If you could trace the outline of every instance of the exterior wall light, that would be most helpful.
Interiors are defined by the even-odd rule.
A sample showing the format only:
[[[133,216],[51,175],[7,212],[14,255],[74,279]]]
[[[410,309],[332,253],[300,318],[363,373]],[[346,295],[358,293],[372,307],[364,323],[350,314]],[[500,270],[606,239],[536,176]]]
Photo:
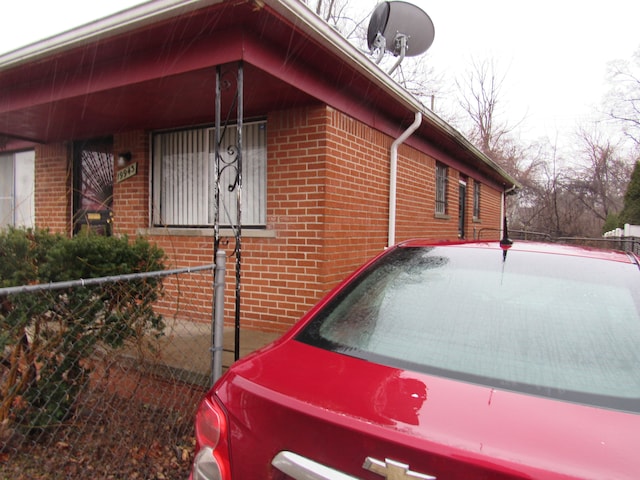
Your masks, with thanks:
[[[117,163],[119,167],[123,167],[128,164],[131,160],[132,159],[132,155],[130,151],[125,151],[127,152],[122,152],[118,154],[118,161]]]

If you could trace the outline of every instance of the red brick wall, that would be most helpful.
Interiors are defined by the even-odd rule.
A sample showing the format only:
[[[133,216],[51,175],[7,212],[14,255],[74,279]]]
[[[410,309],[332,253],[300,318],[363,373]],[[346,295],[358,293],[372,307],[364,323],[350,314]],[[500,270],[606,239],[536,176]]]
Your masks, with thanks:
[[[149,226],[150,210],[150,178],[151,170],[149,138],[148,132],[140,130],[114,135],[114,156],[116,175],[118,170],[124,168],[117,165],[118,152],[131,152],[132,158],[131,163],[137,163],[137,174],[114,184],[114,199],[113,203],[114,219],[114,235],[126,234],[133,237]],[[159,310],[166,318],[199,321],[210,321],[212,316],[213,274],[210,270],[201,273],[170,276],[163,280],[164,294]],[[149,237],[168,255],[167,268],[173,269],[199,266],[214,263],[213,254],[213,238],[209,236],[181,236],[160,234]]]
[[[267,120],[267,237],[242,236],[242,292],[241,323],[242,327],[281,332],[292,325],[331,288],[348,274],[386,246],[388,231],[389,157],[393,139],[333,109],[320,105],[299,109],[271,112]],[[417,237],[437,239],[456,239],[458,234],[458,171],[449,168],[449,218],[437,218],[435,214],[435,159],[404,144],[399,147],[398,166],[396,241]],[[150,161],[148,132],[137,131],[114,135],[114,152],[131,151],[138,168],[137,175],[114,185],[114,233],[133,235],[149,226]],[[67,151],[63,145],[38,147],[36,154],[36,216],[39,226],[49,226],[57,231],[70,232],[71,179]],[[211,321],[212,272],[167,278],[162,312],[165,316],[202,321]],[[151,238],[169,255],[168,268],[179,268],[214,263],[212,235],[171,235],[157,228]],[[500,228],[500,193],[483,184],[481,199],[481,226]],[[234,257],[230,256],[227,263],[226,322],[233,323]],[[473,179],[468,179],[467,238],[473,238],[472,222]],[[234,246],[232,239],[230,244],[223,243],[224,250],[231,254]]]
[[[449,166],[447,192],[448,198],[447,215],[443,218],[435,215],[435,160],[403,144],[399,149],[398,172],[396,242],[413,237],[418,237],[441,240],[454,240],[458,238],[459,183],[462,174]],[[473,190],[476,179],[463,177],[467,181],[465,231],[465,239],[473,240],[482,232],[482,239],[499,238],[499,230],[501,226],[501,192],[481,182],[480,217],[477,221],[473,217]]]
[[[367,260],[384,249],[387,241],[387,222],[389,179],[389,151],[391,139],[377,131],[352,119],[340,112],[328,108],[327,113],[327,169],[326,188],[327,198],[326,219],[324,227],[324,243],[325,263],[320,280],[323,286],[323,291],[327,291],[348,274]]]
[[[441,240],[453,240],[458,238],[458,172],[452,168],[448,168],[447,199],[447,212],[445,217],[436,216],[435,196],[436,186],[435,172],[436,160],[405,145],[400,146],[398,153],[398,175],[396,212],[396,242],[416,237]]]
[[[51,232],[69,234],[71,230],[71,205],[72,165],[70,154],[70,149],[66,144],[60,143],[59,144],[43,145],[36,146],[35,151],[35,226],[42,228],[48,228]]]
[[[502,210],[502,193],[483,184],[481,187],[480,200],[480,216],[479,221],[474,223],[473,227],[478,237],[483,240],[494,239],[499,239],[502,226],[502,216],[504,212]]]
[[[326,109],[320,106],[296,110],[290,110],[270,113],[267,122],[268,141],[267,182],[267,228],[275,233],[275,238],[244,238],[243,243],[243,281],[244,287],[243,321],[248,327],[279,331],[291,325],[318,300],[323,292],[318,280],[324,260],[323,241],[326,195],[324,183],[326,175]]]
[[[130,152],[132,156],[131,163],[137,164],[137,174],[122,181],[114,183],[113,211],[114,215],[114,233],[121,234],[135,235],[138,229],[148,226],[149,216],[149,176],[150,172],[149,149],[149,135],[143,131],[135,131],[115,135],[113,148],[115,168],[117,179],[117,171],[121,169],[117,164],[119,152]]]

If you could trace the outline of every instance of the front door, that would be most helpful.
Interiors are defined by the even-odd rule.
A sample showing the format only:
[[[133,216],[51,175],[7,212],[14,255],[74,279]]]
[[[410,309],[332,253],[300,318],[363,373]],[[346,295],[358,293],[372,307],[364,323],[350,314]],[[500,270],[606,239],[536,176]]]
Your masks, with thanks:
[[[74,147],[74,169],[73,230],[74,234],[84,231],[89,230],[102,235],[112,235],[112,211],[114,176],[113,142],[111,138],[75,142]]]

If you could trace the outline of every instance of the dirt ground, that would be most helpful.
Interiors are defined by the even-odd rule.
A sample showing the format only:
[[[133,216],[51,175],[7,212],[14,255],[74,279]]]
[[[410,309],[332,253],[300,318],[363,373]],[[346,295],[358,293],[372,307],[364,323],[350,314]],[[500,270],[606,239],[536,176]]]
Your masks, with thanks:
[[[0,446],[0,468],[0,480],[116,479],[183,480],[188,478],[194,450],[193,417],[197,403],[203,392],[201,387],[187,388],[183,387],[172,395],[175,403],[168,405],[166,399],[167,384],[149,379],[132,378],[139,385],[145,385],[145,389],[136,389],[136,395],[123,396],[108,385],[95,388],[84,394],[72,417],[63,425],[56,427],[55,432],[40,432],[36,437],[15,435]],[[124,379],[120,375],[117,383],[119,389]],[[154,402],[154,398],[165,401]]]

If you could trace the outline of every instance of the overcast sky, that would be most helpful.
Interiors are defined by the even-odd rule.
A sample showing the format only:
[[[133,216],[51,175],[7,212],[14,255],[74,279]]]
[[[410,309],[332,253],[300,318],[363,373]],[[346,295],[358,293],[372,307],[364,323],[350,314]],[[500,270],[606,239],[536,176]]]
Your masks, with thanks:
[[[504,102],[514,121],[527,117],[522,126],[526,135],[555,137],[556,132],[572,131],[577,124],[588,119],[593,107],[599,105],[606,90],[606,67],[609,62],[618,59],[629,60],[640,45],[640,2],[631,0],[609,0],[605,2],[561,0],[539,0],[535,1],[491,0],[487,1],[459,0],[452,2],[433,0],[420,0],[419,4],[431,17],[435,25],[436,35],[430,54],[437,68],[468,68],[471,57],[495,59],[501,71],[506,73],[504,88],[508,102]]]
[[[617,59],[630,59],[634,51],[640,47],[640,2],[632,0],[609,0],[605,2],[566,0],[538,0],[534,2],[507,0],[489,0],[481,2],[476,0],[412,0],[432,17],[436,34],[429,55],[436,71],[451,74],[468,69],[472,59],[493,59],[506,76],[503,87],[505,110],[513,123],[525,118],[520,128],[524,136],[530,137],[565,135],[579,123],[585,121],[595,105],[599,104],[605,91],[605,75],[607,63]],[[3,25],[0,29],[0,53],[4,53],[127,8],[140,2],[133,0],[109,0],[102,2],[87,0],[4,0],[2,8]],[[376,2],[370,2],[371,10]]]

